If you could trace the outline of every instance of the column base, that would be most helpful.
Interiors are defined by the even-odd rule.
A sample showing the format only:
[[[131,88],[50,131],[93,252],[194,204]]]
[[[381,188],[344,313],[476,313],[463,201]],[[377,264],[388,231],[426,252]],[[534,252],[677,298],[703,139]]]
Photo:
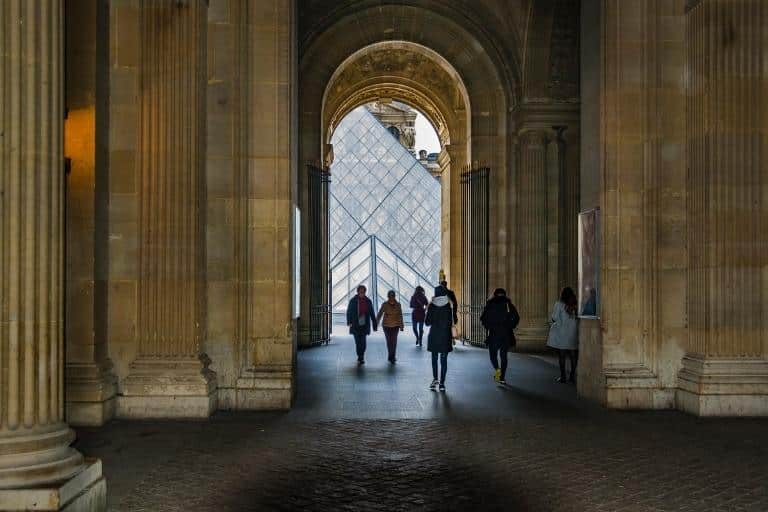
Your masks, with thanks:
[[[0,490],[0,510],[9,511],[30,511],[28,510],[79,512],[100,512],[106,510],[106,482],[102,474],[101,460],[95,459],[86,459],[81,470],[65,481],[54,484],[22,489],[10,489]]]
[[[262,367],[245,370],[236,383],[235,398],[235,409],[240,410],[287,410],[291,408],[293,389],[293,373],[290,367],[278,366],[280,367]]]
[[[768,360],[753,358],[712,358],[690,355],[682,359],[682,368],[678,374],[678,387],[675,398],[677,409],[699,416],[768,416]]]
[[[171,418],[206,419],[217,409],[216,374],[207,368],[207,356],[200,359],[141,359],[132,363],[129,375],[123,382],[122,395],[118,397],[117,408],[117,417],[134,419]]]
[[[515,330],[516,347],[518,352],[540,352],[546,350],[546,343],[549,331],[548,327],[520,327]]]
[[[602,370],[605,381],[605,406],[614,409],[639,409],[643,410],[656,409],[672,409],[674,405],[674,389],[664,388],[660,385],[658,376],[648,368],[640,364],[609,365]]]
[[[77,363],[69,363],[66,367],[66,412],[68,424],[75,426],[101,426],[115,416],[116,406],[117,378],[110,372],[111,364],[103,365],[92,363],[81,364]]]

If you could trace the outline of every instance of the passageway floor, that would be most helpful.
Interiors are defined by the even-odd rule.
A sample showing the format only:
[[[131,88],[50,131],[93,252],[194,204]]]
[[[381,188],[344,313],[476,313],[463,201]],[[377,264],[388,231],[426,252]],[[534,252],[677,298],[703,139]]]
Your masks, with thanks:
[[[357,368],[352,338],[338,334],[329,345],[299,352],[296,406],[288,413],[219,412],[207,421],[114,421],[101,428],[78,428],[77,448],[87,455],[103,459],[111,511],[381,510],[475,510],[481,507],[520,511],[768,511],[768,419],[701,419],[671,411],[641,412],[607,411],[576,398],[574,387],[554,383],[557,371],[550,358],[512,354],[507,388],[494,386],[485,350],[460,346],[450,355],[446,394],[428,391],[431,374],[428,352],[415,348],[407,331],[401,339],[396,366],[387,364],[383,337],[371,337],[365,367]]]

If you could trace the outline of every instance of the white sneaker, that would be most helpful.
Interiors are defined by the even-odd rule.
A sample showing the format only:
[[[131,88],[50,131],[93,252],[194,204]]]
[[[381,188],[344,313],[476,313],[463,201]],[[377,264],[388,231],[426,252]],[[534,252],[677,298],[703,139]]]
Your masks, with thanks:
[[[435,391],[438,387],[439,383],[438,380],[433,380],[429,387],[430,390]]]

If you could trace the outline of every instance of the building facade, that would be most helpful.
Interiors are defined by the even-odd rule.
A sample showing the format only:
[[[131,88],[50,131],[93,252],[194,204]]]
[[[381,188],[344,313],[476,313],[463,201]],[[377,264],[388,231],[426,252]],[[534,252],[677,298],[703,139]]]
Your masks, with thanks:
[[[487,283],[508,288],[522,316],[517,336],[523,349],[543,348],[550,309],[560,287],[578,283],[578,212],[599,208],[600,307],[596,318],[581,321],[580,395],[612,408],[679,409],[703,416],[768,415],[768,5],[760,0],[466,0],[370,1],[157,0],[9,0],[0,4],[0,361],[0,508],[29,508],[44,496],[51,509],[83,510],[103,508],[104,482],[99,465],[71,449],[72,425],[100,425],[112,418],[202,418],[219,409],[283,409],[291,407],[296,346],[306,337],[312,304],[308,294],[311,225],[322,226],[328,211],[315,203],[306,164],[331,165],[333,128],[358,105],[392,100],[415,106],[428,117],[440,136],[441,264],[458,296],[468,283],[462,225],[477,212],[462,211],[463,171],[481,165],[489,168]],[[327,253],[317,260],[328,269]]]

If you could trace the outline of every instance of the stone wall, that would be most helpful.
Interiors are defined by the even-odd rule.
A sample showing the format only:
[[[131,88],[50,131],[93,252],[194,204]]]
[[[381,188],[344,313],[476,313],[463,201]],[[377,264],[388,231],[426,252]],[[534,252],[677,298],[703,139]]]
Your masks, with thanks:
[[[208,353],[219,380],[220,408],[251,409],[280,409],[290,407],[294,350],[294,329],[292,317],[292,177],[294,172],[291,103],[295,81],[293,77],[292,2],[212,0],[209,7],[207,180],[208,186]]]

